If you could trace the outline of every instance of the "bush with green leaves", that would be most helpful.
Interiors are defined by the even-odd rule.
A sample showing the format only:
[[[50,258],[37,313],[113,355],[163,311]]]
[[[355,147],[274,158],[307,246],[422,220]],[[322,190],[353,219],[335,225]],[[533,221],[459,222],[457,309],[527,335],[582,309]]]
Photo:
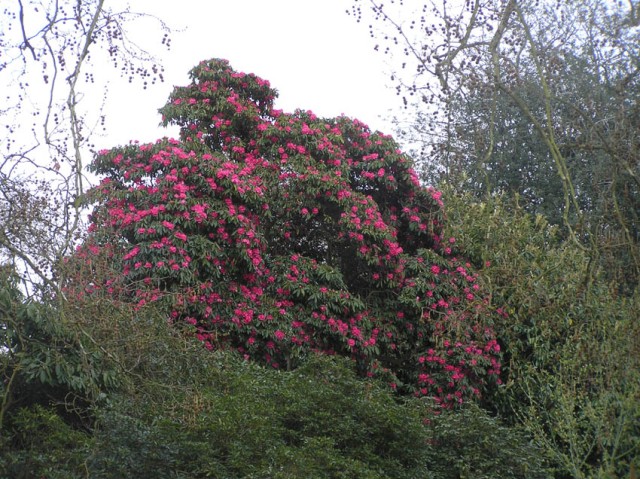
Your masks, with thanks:
[[[232,354],[194,350],[192,354],[209,366],[197,366],[184,384],[147,384],[138,397],[122,396],[114,399],[110,407],[100,413],[94,452],[88,466],[99,477],[148,477],[154,471],[154,477],[250,477],[259,478],[318,477],[399,478],[424,477],[427,466],[423,460],[427,442],[418,407],[398,403],[383,383],[359,380],[350,361],[336,357],[316,356],[294,371],[286,372],[246,362]]]
[[[54,408],[46,408],[38,403],[29,408],[20,408],[14,413],[0,431],[0,479],[34,479],[38,478],[57,479],[71,479],[87,477],[85,463],[91,442],[90,434],[69,425]]]
[[[504,424],[499,418],[493,417],[475,404],[469,404],[457,411],[447,411],[429,420],[428,433],[430,447],[427,455],[428,471],[434,479],[456,479],[464,477],[478,479],[509,478],[546,479],[553,477],[552,461],[543,448],[537,444],[525,428]]]
[[[599,271],[589,252],[570,240],[560,240],[557,227],[550,226],[542,216],[530,216],[515,202],[496,197],[475,204],[469,197],[451,195],[448,199],[449,233],[457,235],[465,250],[478,265],[490,263],[483,271],[481,277],[493,294],[493,300],[504,308],[503,321],[496,326],[505,357],[505,387],[483,404],[498,411],[512,423],[525,425],[557,466],[557,477],[627,477],[632,463],[640,458],[640,351],[637,339],[640,335],[640,295],[622,296],[617,284],[608,282],[606,272]]]
[[[78,323],[69,318],[59,305],[33,298],[25,298],[16,281],[17,276],[12,272],[7,275],[0,274],[0,359],[1,391],[0,429],[5,416],[10,409],[28,406],[49,401],[65,404],[67,396],[86,403],[99,394],[103,390],[117,386],[118,380],[116,371],[105,356],[105,352],[96,346],[78,327]]]
[[[522,430],[506,427],[477,407],[466,407],[424,421],[432,406],[423,399],[410,397],[401,400],[379,380],[358,377],[352,361],[334,356],[313,355],[294,371],[283,371],[243,360],[237,354],[220,351],[210,353],[193,342],[179,344],[176,336],[164,353],[157,349],[157,360],[166,366],[135,386],[135,392],[114,396],[109,406],[100,411],[93,452],[87,464],[94,477],[112,478],[125,477],[326,478],[396,478],[449,479],[471,472],[476,477],[499,477],[525,479],[550,477],[544,456]]]
[[[83,464],[90,439],[87,429],[91,422],[89,407],[101,391],[114,387],[117,383],[115,371],[104,359],[103,353],[77,334],[77,330],[69,324],[56,306],[33,298],[26,298],[19,287],[18,276],[11,267],[2,266],[0,273],[0,478],[64,478],[83,477]]]
[[[348,118],[323,119],[306,110],[286,114],[272,107],[276,92],[263,78],[234,71],[225,60],[204,61],[191,71],[192,84],[175,89],[162,112],[165,124],[180,125],[180,140],[163,139],[154,144],[133,144],[98,153],[91,168],[105,178],[89,195],[95,205],[89,236],[74,260],[89,264],[103,258],[114,268],[105,278],[81,274],[70,289],[81,295],[99,290],[140,307],[154,302],[175,325],[186,326],[209,348],[229,348],[275,368],[292,369],[303,357],[316,352],[346,356],[356,361],[362,374],[386,376],[394,388],[433,399],[434,404],[448,407],[479,395],[500,381],[500,351],[491,327],[492,317],[472,267],[450,251],[455,240],[442,237],[443,213],[440,192],[420,186],[410,160],[391,138]]]
[[[380,380],[359,377],[354,362],[337,356],[311,355],[294,370],[287,371],[247,361],[236,352],[206,350],[201,343],[167,323],[164,315],[150,306],[134,311],[131,306],[115,304],[94,295],[88,302],[71,301],[61,306],[66,315],[74,311],[73,325],[90,343],[70,343],[61,353],[72,358],[91,345],[100,344],[100,349],[118,373],[118,383],[109,387],[101,386],[94,401],[62,405],[60,396],[49,396],[50,386],[34,377],[29,392],[45,392],[35,398],[16,390],[23,406],[10,409],[1,435],[0,478],[80,477],[103,478],[138,477],[195,478],[199,477],[252,478],[326,477],[331,478],[404,478],[449,479],[456,472],[472,471],[480,477],[488,477],[502,469],[509,478],[545,477],[527,473],[540,470],[544,462],[519,431],[506,428],[477,408],[441,415],[426,423],[422,420],[433,412],[431,403],[422,398],[400,398]],[[73,407],[87,420],[79,422],[66,412]],[[501,455],[488,447],[483,444],[501,444]],[[527,461],[530,469],[521,467]]]

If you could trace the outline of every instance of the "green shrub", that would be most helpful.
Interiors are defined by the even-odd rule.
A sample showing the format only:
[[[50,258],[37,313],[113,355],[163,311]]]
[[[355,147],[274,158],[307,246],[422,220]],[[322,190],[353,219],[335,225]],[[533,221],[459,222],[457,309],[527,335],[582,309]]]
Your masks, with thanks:
[[[96,444],[90,467],[96,477],[147,477],[155,470],[162,471],[153,477],[180,477],[180,470],[188,477],[369,477],[422,477],[425,470],[424,456],[427,445],[418,407],[398,403],[383,385],[358,378],[350,362],[343,359],[315,356],[294,372],[284,372],[246,363],[230,354],[202,352],[216,360],[203,378],[197,371],[191,378],[191,387],[157,386],[165,391],[150,391],[150,396],[123,396],[114,401],[109,409],[102,412],[96,434]]]
[[[62,420],[56,411],[37,405],[29,409],[23,408],[11,417],[10,423],[1,431],[0,442],[2,453],[0,457],[0,477],[8,479],[37,479],[41,478],[54,479],[69,479],[85,477],[84,462],[90,442],[90,436],[72,428]]]
[[[640,335],[640,295],[621,296],[617,285],[608,282],[597,268],[593,253],[572,242],[559,240],[556,228],[549,226],[543,217],[526,215],[517,204],[497,197],[475,204],[469,198],[452,196],[448,198],[450,234],[457,236],[465,249],[478,264],[491,263],[483,271],[481,278],[492,292],[494,303],[503,307],[503,320],[496,328],[505,356],[505,387],[483,404],[498,411],[513,424],[523,424],[555,462],[558,477],[628,477],[630,464],[640,456],[640,350],[637,339]]]
[[[491,416],[476,405],[470,404],[458,411],[444,413],[432,419],[429,425],[429,441],[432,446],[428,457],[429,469],[435,479],[453,479],[464,478],[483,479],[506,478],[546,479],[551,476],[550,462],[543,449],[536,444],[524,428],[504,425],[499,419]]]

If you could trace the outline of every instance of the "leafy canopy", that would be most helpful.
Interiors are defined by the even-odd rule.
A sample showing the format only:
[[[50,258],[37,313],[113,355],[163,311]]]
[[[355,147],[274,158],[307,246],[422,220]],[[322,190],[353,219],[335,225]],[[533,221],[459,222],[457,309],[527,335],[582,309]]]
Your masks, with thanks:
[[[344,117],[323,120],[309,111],[286,113],[272,108],[277,92],[258,76],[234,71],[225,60],[204,61],[191,71],[191,85],[175,88],[162,112],[164,123],[180,126],[180,139],[162,139],[153,144],[134,144],[100,152],[91,168],[105,179],[90,193],[95,205],[88,237],[77,257],[97,265],[101,256],[109,266],[103,278],[93,277],[89,292],[100,291],[140,306],[153,302],[165,309],[172,323],[185,326],[210,349],[227,347],[277,368],[293,368],[301,358],[313,352],[344,355],[356,361],[362,374],[386,376],[399,390],[433,398],[437,404],[449,406],[480,394],[484,388],[499,381],[499,346],[490,325],[490,314],[471,266],[455,256],[452,239],[442,239],[444,217],[440,192],[420,186],[410,160],[391,137],[372,131],[359,121]]]

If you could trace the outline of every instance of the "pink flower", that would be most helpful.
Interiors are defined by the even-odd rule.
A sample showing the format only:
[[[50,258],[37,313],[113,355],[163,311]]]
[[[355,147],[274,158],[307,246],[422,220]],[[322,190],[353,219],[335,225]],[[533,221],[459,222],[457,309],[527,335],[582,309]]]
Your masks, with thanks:
[[[175,237],[183,241],[187,241],[187,237],[184,233],[180,232],[176,232],[178,233],[175,233]]]
[[[140,249],[138,246],[135,246],[132,250],[123,257],[123,260],[127,260],[132,258],[136,256],[139,253]]]
[[[207,218],[206,207],[207,206],[203,205],[197,204],[199,205],[195,205],[190,209],[195,212],[196,216],[196,222],[199,223],[203,221],[203,220]]]

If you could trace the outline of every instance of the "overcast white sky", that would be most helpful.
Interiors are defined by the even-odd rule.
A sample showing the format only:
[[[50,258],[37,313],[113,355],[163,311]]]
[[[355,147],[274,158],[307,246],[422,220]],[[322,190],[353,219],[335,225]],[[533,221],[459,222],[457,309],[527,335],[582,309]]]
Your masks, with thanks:
[[[107,147],[133,140],[150,141],[167,133],[155,128],[160,119],[156,110],[164,104],[173,85],[187,85],[187,71],[201,60],[216,57],[228,59],[235,70],[254,73],[270,81],[280,94],[275,106],[289,112],[297,108],[312,110],[320,116],[336,116],[343,113],[367,123],[371,128],[391,133],[390,109],[399,107],[399,100],[390,84],[384,56],[376,52],[366,24],[359,24],[344,12],[351,6],[351,0],[215,0],[147,1],[136,0],[132,9],[155,15],[174,29],[171,50],[161,55],[166,81],[164,85],[144,91],[138,86],[113,84],[117,94],[108,104],[108,136],[97,141]],[[154,45],[155,39],[160,37],[151,22],[138,22],[132,36],[146,45]],[[122,101],[127,102],[127,109],[122,108]]]

